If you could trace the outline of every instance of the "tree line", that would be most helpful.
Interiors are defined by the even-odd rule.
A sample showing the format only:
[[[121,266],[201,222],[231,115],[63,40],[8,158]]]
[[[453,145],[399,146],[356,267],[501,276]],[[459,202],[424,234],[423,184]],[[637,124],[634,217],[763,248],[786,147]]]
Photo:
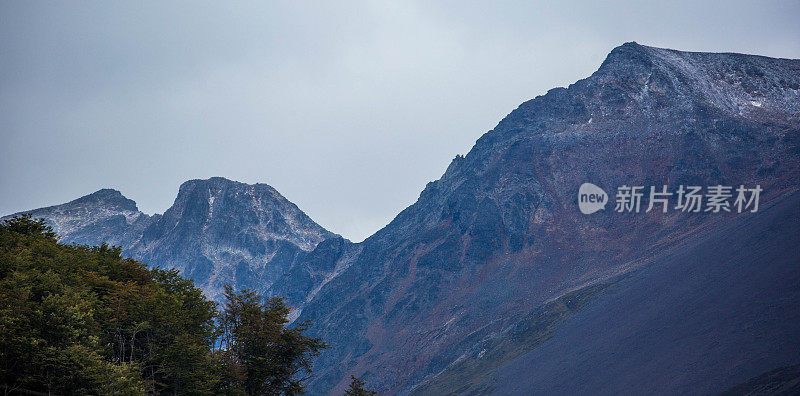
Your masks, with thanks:
[[[327,346],[323,339],[307,336],[308,321],[289,326],[289,309],[281,298],[264,298],[254,291],[226,287],[224,303],[220,305],[210,300],[188,279],[181,277],[177,271],[151,268],[138,261],[122,257],[119,247],[59,244],[56,234],[42,221],[23,215],[0,223],[0,385],[4,394],[139,395],[143,394],[292,395],[304,393],[306,380],[311,379],[313,359]],[[347,394],[370,395],[375,393],[365,389],[362,381],[353,377]]]

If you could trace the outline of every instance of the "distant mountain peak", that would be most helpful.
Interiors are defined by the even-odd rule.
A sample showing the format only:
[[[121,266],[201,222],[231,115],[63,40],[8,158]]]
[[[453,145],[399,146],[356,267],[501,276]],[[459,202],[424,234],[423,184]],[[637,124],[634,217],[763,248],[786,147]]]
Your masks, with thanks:
[[[597,71],[588,80],[602,84],[614,84],[617,93],[624,93],[630,98],[646,104],[647,109],[678,105],[711,107],[736,115],[777,111],[781,113],[796,116],[800,113],[800,64],[798,60],[774,58],[733,53],[713,53],[684,51],[646,46],[632,42],[614,48]],[[606,95],[615,95],[614,91]]]
[[[91,204],[104,206],[123,211],[139,211],[136,202],[126,197],[119,190],[105,188],[72,201],[67,204],[80,205]]]
[[[614,48],[606,57],[599,70],[619,64],[626,64],[632,61],[646,61],[651,54],[649,50],[651,48],[634,42],[627,42]]]
[[[245,196],[253,197],[257,196],[262,199],[269,199],[294,206],[293,204],[271,186],[263,183],[252,184],[248,184],[220,177],[213,177],[208,179],[195,179],[189,180],[181,184],[176,201],[180,200],[182,196],[200,191],[206,192],[209,198],[218,196],[226,191],[235,191]]]
[[[148,221],[151,217],[138,210],[136,203],[126,197],[119,191],[112,189],[102,189],[92,193],[63,204],[18,213],[5,218],[25,213],[30,214],[35,218],[43,218],[65,242],[94,245],[105,243],[112,245],[123,246],[130,244]]]
[[[182,184],[173,205],[146,227],[140,238],[131,248],[135,255],[145,261],[183,270],[185,275],[190,276],[212,297],[219,297],[223,283],[232,283],[238,287],[267,288],[302,256],[311,251],[322,241],[335,235],[317,224],[295,205],[267,184],[247,184],[219,177],[208,179],[193,179]]]
[[[191,179],[183,182],[179,188],[181,190],[188,188],[194,188],[197,186],[213,186],[217,187],[230,186],[248,186],[248,184],[218,176],[214,176],[207,179]]]
[[[161,222],[177,222],[179,218],[185,225],[188,220],[197,227],[202,227],[204,232],[215,227],[232,222],[254,227],[262,233],[269,233],[275,238],[288,240],[305,250],[312,250],[321,240],[334,235],[315,223],[301,210],[272,187],[266,184],[247,184],[219,177],[215,177],[208,179],[194,179],[183,183],[172,207],[165,212]]]

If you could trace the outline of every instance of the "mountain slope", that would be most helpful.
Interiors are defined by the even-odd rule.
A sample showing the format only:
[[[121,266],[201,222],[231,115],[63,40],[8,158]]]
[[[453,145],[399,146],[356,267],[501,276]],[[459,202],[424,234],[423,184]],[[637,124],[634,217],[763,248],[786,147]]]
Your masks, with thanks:
[[[490,360],[494,350],[472,351],[469,357],[438,375],[436,379],[416,390],[419,394],[444,393],[458,389],[458,393],[531,394],[705,394],[718,393],[766,371],[800,363],[800,278],[800,193],[794,193],[754,216],[740,217],[720,227],[698,235],[686,244],[662,252],[648,265],[611,284],[552,331],[552,337],[489,372],[472,373],[472,385],[462,377],[460,382],[449,380],[467,361]]]
[[[334,347],[319,357],[314,391],[340,390],[351,373],[386,393],[404,393],[433,377],[486,337],[502,332],[552,299],[632,270],[649,261],[656,252],[678,245],[699,230],[715,228],[737,216],[732,214],[650,213],[616,213],[610,208],[587,217],[578,211],[575,199],[579,185],[589,181],[608,190],[624,185],[662,186],[695,185],[762,185],[762,204],[797,188],[800,147],[800,61],[733,54],[688,53],[627,43],[613,50],[595,74],[566,88],[558,88],[523,104],[482,137],[465,157],[457,157],[439,180],[428,184],[416,203],[398,215],[389,225],[359,245],[361,251],[340,266],[347,269],[324,285],[303,308],[299,319],[315,319],[314,331]]]

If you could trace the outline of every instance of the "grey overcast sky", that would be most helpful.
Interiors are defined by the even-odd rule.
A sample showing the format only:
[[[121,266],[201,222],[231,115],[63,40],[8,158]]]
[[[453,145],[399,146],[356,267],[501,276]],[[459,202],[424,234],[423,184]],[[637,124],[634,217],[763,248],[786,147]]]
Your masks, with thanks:
[[[221,176],[248,183],[264,182],[273,186],[323,226],[358,242],[380,228],[416,199],[426,183],[439,178],[455,154],[465,154],[477,139],[523,101],[592,74],[612,48],[626,41],[693,51],[739,52],[800,59],[800,1],[556,2],[477,2],[460,0],[376,2],[323,1],[247,2],[57,2],[5,1],[0,2],[0,215],[66,202],[104,187],[116,188],[147,213],[161,213],[173,203],[179,184],[189,179]]]

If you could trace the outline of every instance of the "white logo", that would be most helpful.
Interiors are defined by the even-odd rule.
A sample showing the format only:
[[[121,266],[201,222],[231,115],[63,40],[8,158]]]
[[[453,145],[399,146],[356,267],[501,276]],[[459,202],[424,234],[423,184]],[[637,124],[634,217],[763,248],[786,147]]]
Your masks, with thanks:
[[[580,186],[578,193],[578,203],[580,211],[584,214],[591,214],[604,209],[608,201],[608,196],[604,190],[593,184],[589,183],[585,183]]]
[[[758,212],[760,195],[763,189],[759,184],[750,189],[744,185],[735,186],[715,185],[706,186],[704,194],[703,186],[681,185],[672,192],[668,185],[654,186],[649,186],[649,195],[646,186],[636,186],[622,185],[617,188],[614,211],[619,212],[638,213],[642,211],[649,213],[654,210],[666,213],[670,210],[695,213],[706,212],[713,213],[730,212],[741,213],[749,211],[753,213]],[[585,183],[580,186],[578,194],[578,204],[581,212],[588,215],[604,209],[608,201],[608,197],[604,190],[592,183]],[[641,201],[648,198],[646,209]]]

